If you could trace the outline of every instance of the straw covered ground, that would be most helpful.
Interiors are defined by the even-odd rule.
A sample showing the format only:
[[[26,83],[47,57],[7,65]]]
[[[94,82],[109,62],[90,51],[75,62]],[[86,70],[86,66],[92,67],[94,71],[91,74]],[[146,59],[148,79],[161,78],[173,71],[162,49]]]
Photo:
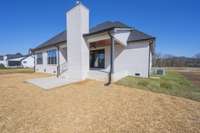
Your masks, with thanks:
[[[176,132],[185,133],[200,133],[200,102],[193,101],[187,99],[160,94],[137,89],[114,85],[108,87],[104,86],[104,83],[90,80],[65,86],[55,89],[47,91],[43,90],[25,82],[25,80],[44,76],[46,75],[30,73],[32,74],[20,74],[0,75],[0,133],[75,133],[96,133],[94,132],[103,133],[140,133],[144,132],[153,133],[160,132],[164,133],[171,132],[178,133]]]

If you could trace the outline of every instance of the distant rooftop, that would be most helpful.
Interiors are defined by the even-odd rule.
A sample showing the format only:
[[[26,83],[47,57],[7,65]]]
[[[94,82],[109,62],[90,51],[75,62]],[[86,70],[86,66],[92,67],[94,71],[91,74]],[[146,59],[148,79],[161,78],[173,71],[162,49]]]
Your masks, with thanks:
[[[17,54],[9,54],[5,55],[7,56],[7,59],[11,59],[23,57],[25,56],[20,53],[15,53]]]

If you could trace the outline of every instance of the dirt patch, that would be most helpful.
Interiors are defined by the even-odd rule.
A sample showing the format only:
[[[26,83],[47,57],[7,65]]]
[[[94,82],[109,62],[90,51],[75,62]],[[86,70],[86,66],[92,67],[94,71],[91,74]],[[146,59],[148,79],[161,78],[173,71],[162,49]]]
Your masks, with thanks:
[[[179,72],[184,75],[187,79],[192,81],[192,83],[199,87],[200,87],[200,72]]]
[[[74,133],[72,132],[80,133],[104,133],[113,132],[117,133],[142,132],[147,132],[151,133],[160,132],[167,132],[196,133],[200,132],[200,103],[182,98],[175,97],[143,91],[144,90],[133,89],[121,86],[114,85],[107,87],[102,82],[90,81],[82,82],[78,84],[73,84],[47,91],[38,88],[23,81],[25,80],[37,77],[41,77],[46,76],[41,74],[14,74],[10,75],[0,75],[0,133],[66,133]]]

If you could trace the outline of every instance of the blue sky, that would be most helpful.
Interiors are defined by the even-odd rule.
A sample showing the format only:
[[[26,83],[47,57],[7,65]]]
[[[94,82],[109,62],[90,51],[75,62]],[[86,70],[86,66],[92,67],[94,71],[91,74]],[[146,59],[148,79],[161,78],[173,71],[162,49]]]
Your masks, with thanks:
[[[200,0],[111,0],[82,0],[85,5],[91,10],[90,19],[90,25],[93,26],[106,20],[121,21],[156,37],[157,39],[156,51],[165,54],[171,54],[181,56],[192,56],[200,51]],[[61,31],[65,30],[65,12],[75,5],[75,0],[1,0],[0,3],[0,54],[14,53],[18,52],[27,53],[29,48],[33,48]]]

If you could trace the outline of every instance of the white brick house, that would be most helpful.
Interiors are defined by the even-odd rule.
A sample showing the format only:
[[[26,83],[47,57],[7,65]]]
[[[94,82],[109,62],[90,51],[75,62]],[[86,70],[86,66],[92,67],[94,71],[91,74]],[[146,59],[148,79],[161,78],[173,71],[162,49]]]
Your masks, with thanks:
[[[89,17],[89,9],[81,3],[79,3],[66,13],[67,24],[66,25],[66,30],[60,33],[54,37],[42,44],[32,50],[35,56],[35,72],[41,72],[54,73],[58,75],[67,78],[73,82],[80,81],[89,78],[89,79],[104,80],[115,81],[129,75],[143,77],[148,77],[151,69],[152,56],[155,42],[155,38],[129,26],[120,22],[115,22],[109,21],[99,24],[94,27],[90,28],[89,25],[90,18]]]

